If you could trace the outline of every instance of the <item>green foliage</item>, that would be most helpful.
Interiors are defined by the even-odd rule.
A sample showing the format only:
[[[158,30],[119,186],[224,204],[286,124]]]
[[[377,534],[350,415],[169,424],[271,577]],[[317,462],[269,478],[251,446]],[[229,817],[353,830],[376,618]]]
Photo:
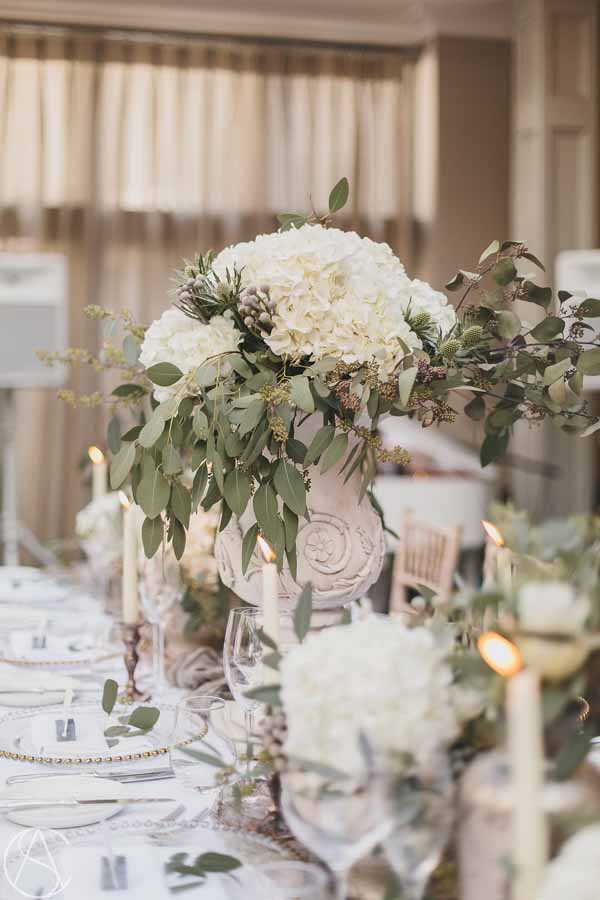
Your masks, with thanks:
[[[118,692],[118,683],[112,679],[108,679],[104,682],[102,701],[102,706],[103,710],[107,715],[111,714],[116,703]]]

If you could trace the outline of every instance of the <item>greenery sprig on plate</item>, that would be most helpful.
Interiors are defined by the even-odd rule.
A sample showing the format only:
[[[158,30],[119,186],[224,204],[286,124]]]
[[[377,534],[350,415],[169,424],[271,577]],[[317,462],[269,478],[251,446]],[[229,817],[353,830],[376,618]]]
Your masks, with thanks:
[[[143,736],[151,731],[159,720],[160,712],[159,708],[148,706],[138,706],[131,713],[118,716],[119,725],[110,725],[104,731],[105,737],[113,739],[127,738]],[[102,708],[107,716],[111,716],[117,701],[118,691],[118,683],[112,679],[107,679],[104,684],[102,700]]]

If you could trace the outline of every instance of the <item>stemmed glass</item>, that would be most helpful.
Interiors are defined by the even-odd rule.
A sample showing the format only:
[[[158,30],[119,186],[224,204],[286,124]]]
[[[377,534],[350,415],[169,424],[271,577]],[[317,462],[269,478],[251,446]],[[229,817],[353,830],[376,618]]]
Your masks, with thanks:
[[[139,581],[139,591],[142,609],[145,617],[153,631],[153,698],[162,695],[169,689],[165,674],[165,631],[171,612],[180,599],[183,591],[180,579],[178,567],[159,560],[160,570],[150,561],[145,562]]]
[[[383,842],[385,854],[402,887],[402,897],[408,900],[422,900],[428,881],[440,861],[450,834],[453,818],[453,784],[447,757],[437,754],[429,763],[403,772],[396,780],[392,793],[394,808],[394,826]]]
[[[174,743],[184,742],[185,746],[172,755],[172,763],[175,770],[182,773],[184,783],[201,792],[218,790],[220,785],[216,774],[235,770],[236,758],[235,746],[226,729],[225,702],[222,698],[210,695],[190,695],[177,703],[174,727]],[[197,761],[196,765],[189,765],[194,756]]]
[[[335,876],[335,900],[346,900],[348,873],[355,862],[368,853],[384,838],[392,826],[391,813],[389,805],[389,782],[385,771],[371,770],[359,778],[351,778],[332,781],[321,776],[315,771],[295,771],[286,772],[282,777],[282,809],[284,818],[295,837],[325,863]]]
[[[262,658],[263,648],[259,633],[262,621],[262,611],[256,608],[237,608],[230,611],[227,626],[224,645],[224,667],[227,681],[233,697],[243,710],[246,736],[246,776],[250,776],[252,757],[252,740],[254,728],[255,713],[261,705],[260,701],[249,698],[246,693],[251,689],[262,686],[265,680]]]

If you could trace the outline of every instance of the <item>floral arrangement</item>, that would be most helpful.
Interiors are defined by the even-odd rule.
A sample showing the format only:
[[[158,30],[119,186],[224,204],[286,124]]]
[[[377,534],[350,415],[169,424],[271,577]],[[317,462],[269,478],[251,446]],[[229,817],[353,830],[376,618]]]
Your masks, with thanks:
[[[105,495],[89,503],[77,513],[75,525],[75,533],[84,548],[88,547],[90,557],[100,560],[102,565],[109,567],[120,563],[122,551],[122,507],[117,493],[110,492]]]
[[[517,272],[520,261],[544,269],[523,241],[491,242],[472,271],[461,270],[445,287],[463,293],[455,308],[426,282],[410,278],[389,246],[331,227],[332,216],[347,203],[348,181],[342,178],[331,192],[327,215],[281,215],[279,231],[189,261],[176,275],[173,306],[145,331],[125,312],[115,315],[96,307],[89,308],[90,317],[121,323],[125,332],[122,350],[107,341],[100,361],[79,350],[45,357],[49,365],[57,361],[115,367],[127,378],[106,401],[132,409],[145,403],[140,421],[123,433],[118,416],[110,422],[111,484],[116,489],[130,477],[134,497],[146,515],[143,530],[145,553],[152,557],[166,536],[181,559],[192,510],[220,505],[222,529],[251,503],[257,521],[245,534],[242,563],[246,571],[259,529],[274,549],[280,568],[286,559],[294,579],[297,569],[295,541],[300,519],[306,516],[313,466],[335,470],[345,482],[358,470],[362,475],[361,499],[368,493],[380,461],[408,462],[405,449],[384,447],[377,428],[383,415],[408,416],[426,425],[454,421],[461,410],[485,426],[480,459],[485,466],[505,453],[514,423],[523,418],[534,424],[550,418],[566,432],[585,436],[600,427],[583,396],[585,375],[600,373],[600,347],[588,320],[600,315],[600,300],[559,292],[556,304],[550,289]],[[322,424],[306,446],[301,438],[300,425],[315,413]],[[522,319],[517,311],[520,300],[530,305],[531,319]],[[182,474],[189,465],[195,475],[190,488]],[[101,395],[79,399],[87,406],[103,401]],[[78,401],[69,391],[66,401]]]
[[[374,752],[399,757],[406,756],[417,764],[428,760],[438,751],[447,749],[458,735],[464,721],[479,712],[479,698],[456,683],[448,660],[453,644],[426,627],[407,628],[401,623],[374,616],[348,625],[332,627],[308,636],[304,642],[291,649],[280,663],[281,700],[287,723],[287,735],[283,750],[289,760],[304,760],[316,765],[352,774],[364,765],[360,737],[365,735]]]

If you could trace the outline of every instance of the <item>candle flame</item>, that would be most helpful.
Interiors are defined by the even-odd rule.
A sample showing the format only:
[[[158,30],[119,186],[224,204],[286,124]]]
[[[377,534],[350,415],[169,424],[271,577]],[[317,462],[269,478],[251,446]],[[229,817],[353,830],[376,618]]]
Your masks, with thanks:
[[[497,547],[504,547],[505,542],[501,532],[494,524],[486,520],[482,520],[482,525],[487,535]]]
[[[121,505],[123,509],[127,509],[131,506],[131,502],[125,492],[121,490],[118,492]]]
[[[271,547],[268,543],[260,534],[257,538],[257,544],[259,548],[261,554],[265,562],[270,563],[276,561],[276,555]]]
[[[480,637],[477,644],[479,652],[486,663],[495,671],[504,677],[510,677],[516,674],[522,667],[521,655],[517,647],[511,642],[502,636],[494,632],[485,632]]]
[[[104,453],[96,446],[90,446],[88,449],[88,455],[93,464],[99,464],[103,462],[105,458]]]

